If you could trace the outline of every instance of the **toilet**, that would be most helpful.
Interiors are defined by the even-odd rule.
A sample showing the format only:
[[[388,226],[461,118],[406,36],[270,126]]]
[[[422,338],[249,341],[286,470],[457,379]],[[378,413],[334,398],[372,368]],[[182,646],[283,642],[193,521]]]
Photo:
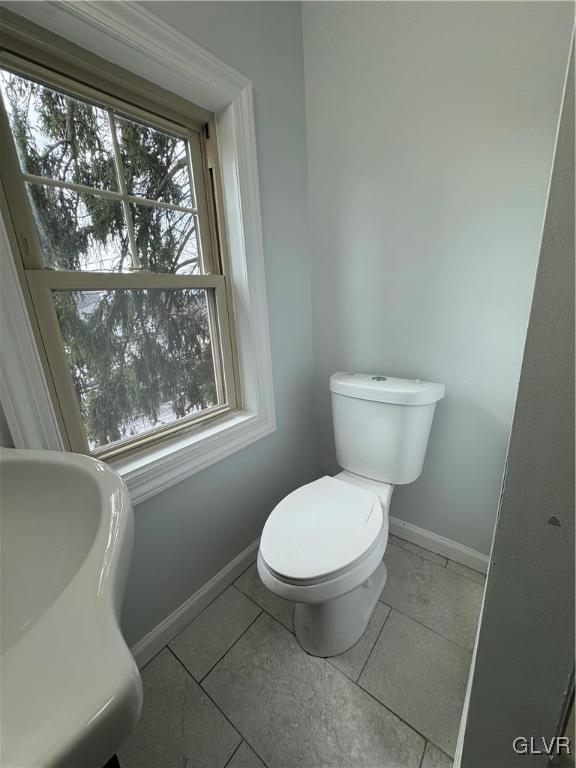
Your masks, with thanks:
[[[277,595],[295,603],[294,630],[300,645],[311,655],[326,657],[343,653],[361,638],[386,582],[387,574],[383,559],[388,537],[389,506],[394,485],[412,483],[421,473],[436,403],[445,396],[444,384],[359,373],[337,372],[330,377],[330,387],[337,462],[343,470],[334,477],[325,476],[290,493],[271,512],[262,532],[257,561],[259,575],[265,586]]]

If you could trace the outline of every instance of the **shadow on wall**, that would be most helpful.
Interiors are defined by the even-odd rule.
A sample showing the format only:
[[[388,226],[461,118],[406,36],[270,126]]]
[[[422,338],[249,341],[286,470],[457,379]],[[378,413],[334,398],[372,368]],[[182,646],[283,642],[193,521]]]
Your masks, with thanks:
[[[489,554],[493,529],[496,518],[510,428],[509,424],[476,401],[447,393],[445,400],[439,403],[432,427],[428,452],[421,477],[413,484],[397,488],[393,498],[393,515],[427,530],[434,526],[434,532],[457,542],[474,542],[467,544],[483,554]],[[438,477],[444,479],[438,484]]]
[[[7,422],[5,416],[4,411],[0,405],[0,446],[9,448],[14,446],[14,445]]]

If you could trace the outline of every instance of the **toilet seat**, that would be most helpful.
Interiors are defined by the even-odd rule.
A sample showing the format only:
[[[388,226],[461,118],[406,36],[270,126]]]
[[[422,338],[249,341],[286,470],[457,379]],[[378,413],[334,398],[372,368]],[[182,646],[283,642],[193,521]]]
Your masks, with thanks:
[[[348,594],[364,583],[368,586],[371,576],[382,563],[387,541],[387,525],[374,546],[368,554],[352,567],[339,573],[333,577],[320,581],[304,581],[298,582],[285,580],[273,571],[264,560],[259,550],[257,561],[258,573],[264,585],[278,596],[295,603],[323,603]]]
[[[275,581],[276,589],[280,586],[282,592],[292,592],[290,586],[303,587],[310,597],[314,593],[323,594],[327,592],[339,594],[353,582],[360,583],[365,571],[373,570],[381,559],[386,545],[388,528],[387,510],[383,511],[381,502],[376,492],[327,476],[304,486],[291,493],[276,506],[265,524],[260,542],[259,569],[263,570],[267,581]],[[311,589],[317,584],[319,589]]]

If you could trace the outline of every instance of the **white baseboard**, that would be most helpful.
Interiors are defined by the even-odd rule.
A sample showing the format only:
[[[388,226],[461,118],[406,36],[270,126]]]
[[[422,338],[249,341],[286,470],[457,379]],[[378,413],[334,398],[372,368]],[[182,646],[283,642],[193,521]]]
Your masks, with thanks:
[[[463,565],[484,573],[488,571],[489,557],[464,545],[394,517],[389,517],[389,529],[391,534],[436,553]]]
[[[251,544],[218,573],[137,643],[131,649],[133,655],[140,669],[168,643],[193,619],[211,602],[222,592],[256,559],[259,543],[258,539]]]
[[[168,643],[211,602],[233,582],[256,558],[259,542],[258,538],[208,582],[190,597],[171,614],[152,630],[131,649],[139,669],[141,668]],[[488,557],[464,545],[391,516],[389,522],[391,534],[476,570],[486,573],[489,561]]]

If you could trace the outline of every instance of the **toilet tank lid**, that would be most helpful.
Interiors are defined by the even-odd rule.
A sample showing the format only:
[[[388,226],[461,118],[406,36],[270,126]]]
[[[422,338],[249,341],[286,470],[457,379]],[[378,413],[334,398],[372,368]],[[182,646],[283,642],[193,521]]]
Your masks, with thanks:
[[[330,390],[334,393],[349,397],[394,404],[409,405],[423,405],[433,403],[443,398],[445,394],[445,385],[416,379],[406,379],[391,377],[379,374],[367,374],[348,372],[338,372],[333,374],[330,379]]]

